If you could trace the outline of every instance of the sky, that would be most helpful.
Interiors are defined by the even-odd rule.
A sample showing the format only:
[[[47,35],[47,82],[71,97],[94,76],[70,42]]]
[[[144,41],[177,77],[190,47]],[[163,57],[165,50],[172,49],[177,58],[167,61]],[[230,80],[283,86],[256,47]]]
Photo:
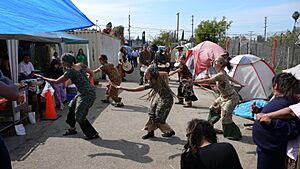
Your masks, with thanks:
[[[99,25],[102,30],[108,22],[112,22],[113,26],[123,25],[125,28],[124,30],[125,36],[128,36],[128,17],[130,14],[131,32],[132,37],[140,36],[144,30],[148,39],[154,38],[162,31],[175,31],[177,28],[177,13],[179,13],[179,30],[184,30],[185,37],[190,37],[192,32],[192,14],[194,17],[194,29],[201,21],[214,19],[221,20],[222,16],[226,17],[228,21],[233,21],[228,31],[228,36],[235,36],[240,34],[249,35],[251,31],[253,35],[263,35],[264,31],[265,17],[267,17],[267,33],[270,34],[277,32],[287,31],[292,29],[294,25],[294,19],[291,17],[295,10],[300,12],[300,0],[226,0],[228,1],[219,0],[135,0],[71,0],[91,21],[98,25]],[[300,26],[299,18],[295,26]]]

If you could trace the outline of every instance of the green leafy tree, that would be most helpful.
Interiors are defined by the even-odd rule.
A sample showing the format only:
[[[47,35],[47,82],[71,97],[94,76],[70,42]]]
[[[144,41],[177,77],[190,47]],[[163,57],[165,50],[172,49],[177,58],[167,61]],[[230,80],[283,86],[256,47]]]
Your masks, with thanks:
[[[176,40],[171,32],[163,32],[161,33],[160,33],[158,37],[154,39],[152,43],[158,45],[166,46],[170,46],[171,44],[172,43],[176,41]]]
[[[207,40],[210,41],[217,43],[219,43],[223,46],[225,46],[226,37],[225,36],[226,30],[229,29],[230,25],[231,25],[232,21],[227,21],[225,16],[224,15],[220,21],[219,21],[215,18],[212,20],[201,21],[200,23],[195,30],[195,41],[196,43],[200,43]]]

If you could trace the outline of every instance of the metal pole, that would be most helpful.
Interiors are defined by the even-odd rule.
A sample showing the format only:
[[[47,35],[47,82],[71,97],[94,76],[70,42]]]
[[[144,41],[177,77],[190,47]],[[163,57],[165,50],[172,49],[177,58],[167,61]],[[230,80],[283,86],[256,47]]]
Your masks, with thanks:
[[[293,38],[292,43],[293,43],[292,48],[291,63],[291,67],[295,66],[294,65],[294,61],[295,47],[295,35],[296,21],[294,23],[293,32],[293,36],[292,34]]]
[[[267,41],[267,37],[266,33],[267,27],[267,17],[265,17],[265,21],[264,32],[264,37],[265,41]]]
[[[175,15],[177,15],[177,30],[176,39],[178,43],[179,41],[178,37],[179,29],[179,12]]]
[[[130,33],[130,26],[131,28],[130,21],[130,14],[128,17],[129,24],[128,22],[128,27],[129,39],[128,38],[129,42],[128,40],[128,45],[131,46],[131,42]]]
[[[194,45],[194,17],[192,14],[192,37],[191,42],[192,46],[191,44],[192,48]]]

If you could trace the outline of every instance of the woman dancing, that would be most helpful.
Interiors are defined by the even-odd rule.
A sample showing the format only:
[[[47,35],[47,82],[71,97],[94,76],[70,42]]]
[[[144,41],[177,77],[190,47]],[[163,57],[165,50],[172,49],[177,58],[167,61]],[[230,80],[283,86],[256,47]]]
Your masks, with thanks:
[[[226,71],[224,69],[226,66],[228,70],[231,70],[232,68],[230,64],[228,54],[223,54],[214,61],[213,65],[218,74],[208,79],[193,81],[193,83],[200,84],[208,84],[215,83],[220,95],[214,102],[214,104],[210,106],[210,111],[208,121],[214,124],[221,118],[223,131],[219,132],[222,132],[224,137],[234,140],[239,140],[242,136],[240,130],[237,125],[233,122],[232,117],[232,112],[235,107],[239,101],[239,97],[237,93],[229,82],[229,80],[243,87],[243,85],[231,77],[227,75]]]
[[[45,80],[52,84],[59,84],[64,82],[70,79],[74,83],[78,90],[78,93],[69,104],[69,111],[66,122],[71,126],[64,135],[73,135],[77,133],[75,126],[76,121],[78,122],[83,132],[87,136],[86,140],[94,139],[95,138],[99,138],[98,132],[94,128],[91,124],[86,117],[89,109],[93,104],[96,98],[96,94],[86,74],[88,73],[90,79],[93,78],[93,71],[87,68],[81,63],[75,64],[76,61],[74,56],[69,53],[64,53],[62,57],[63,66],[67,68],[67,71],[60,78],[56,79],[47,78],[41,75],[35,74],[36,76],[40,77]]]
[[[150,81],[149,85],[144,86],[140,86],[136,88],[130,88],[119,86],[117,86],[117,88],[128,91],[135,92],[143,91],[149,89],[151,89],[149,93],[147,94],[148,98],[151,102],[150,110],[149,115],[149,119],[144,128],[144,130],[148,130],[148,133],[141,138],[144,139],[148,139],[154,137],[154,131],[158,128],[163,132],[162,136],[165,137],[170,137],[174,135],[175,135],[175,131],[165,122],[173,105],[173,98],[176,97],[166,82],[162,77],[159,72],[157,67],[153,65],[150,65],[145,75],[145,79]]]

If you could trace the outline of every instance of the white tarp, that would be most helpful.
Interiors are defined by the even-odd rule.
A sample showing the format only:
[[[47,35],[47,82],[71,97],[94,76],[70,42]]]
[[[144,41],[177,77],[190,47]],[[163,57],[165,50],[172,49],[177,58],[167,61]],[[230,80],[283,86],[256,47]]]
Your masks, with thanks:
[[[256,56],[248,54],[244,54],[246,55],[239,55],[235,57],[230,61],[233,66],[234,66],[231,72],[229,72],[229,75],[241,83],[247,85],[239,91],[240,96],[242,97],[242,101],[248,101],[254,99],[267,99],[272,93],[272,78],[273,78],[275,74],[271,67],[263,60],[260,58]]]

